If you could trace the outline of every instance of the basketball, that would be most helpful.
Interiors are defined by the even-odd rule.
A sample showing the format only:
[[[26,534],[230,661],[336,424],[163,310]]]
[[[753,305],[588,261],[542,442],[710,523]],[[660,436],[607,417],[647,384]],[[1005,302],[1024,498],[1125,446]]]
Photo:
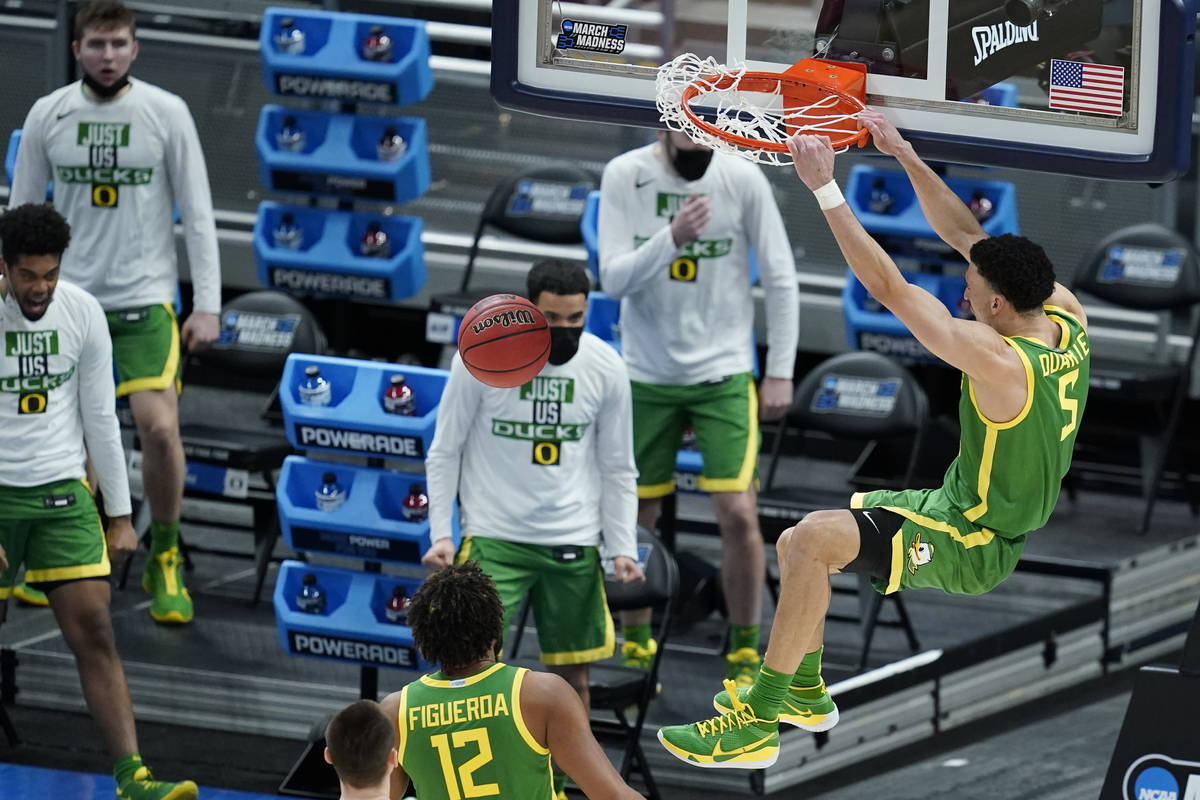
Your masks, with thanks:
[[[510,388],[524,385],[540,372],[548,359],[551,344],[548,324],[539,309],[525,298],[510,294],[495,294],[480,300],[464,316],[459,330],[458,349],[466,369],[479,381],[496,388]]]

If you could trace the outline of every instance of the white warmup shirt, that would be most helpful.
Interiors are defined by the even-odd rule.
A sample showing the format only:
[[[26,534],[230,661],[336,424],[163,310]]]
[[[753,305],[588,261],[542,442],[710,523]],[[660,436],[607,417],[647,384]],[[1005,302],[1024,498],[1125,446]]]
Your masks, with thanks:
[[[216,232],[207,171],[194,122],[183,99],[146,82],[131,80],[131,86],[121,98],[101,103],[92,102],[84,93],[81,82],[74,82],[36,101],[24,124],[8,205],[44,202],[47,181],[54,181],[54,206],[71,223],[71,244],[62,258],[62,275],[94,295],[108,311],[175,302],[178,280],[172,204],[179,207],[194,292],[194,310],[218,314],[222,300]]]
[[[546,365],[538,376],[521,388],[501,389],[488,387],[471,376],[456,353],[440,404],[435,435],[426,460],[432,540],[452,536],[452,503],[459,496],[461,534],[530,544],[598,546],[602,536],[608,558],[623,555],[636,559],[637,472],[633,456],[631,396],[627,372],[617,352],[597,337],[583,332],[577,354],[564,365]]]
[[[110,338],[106,319],[98,302],[80,288],[65,281],[60,281],[44,316],[34,323],[24,317],[13,294],[9,291],[0,306],[0,432],[0,487],[31,487],[85,476],[85,459],[90,452],[102,488],[106,514],[113,517],[131,514],[128,479],[116,413]]]
[[[754,246],[766,303],[768,342],[765,376],[792,379],[798,341],[799,301],[795,266],[787,236],[769,184],[759,167],[735,156],[716,152],[705,174],[697,181],[685,182],[657,158],[654,144],[618,156],[606,165],[602,177],[598,232],[601,286],[608,295],[621,300],[621,342],[631,378],[641,382],[688,386],[752,370],[751,333],[755,315],[750,285],[749,246]],[[677,249],[668,224],[685,200],[694,193],[712,197],[712,219],[698,239]]]

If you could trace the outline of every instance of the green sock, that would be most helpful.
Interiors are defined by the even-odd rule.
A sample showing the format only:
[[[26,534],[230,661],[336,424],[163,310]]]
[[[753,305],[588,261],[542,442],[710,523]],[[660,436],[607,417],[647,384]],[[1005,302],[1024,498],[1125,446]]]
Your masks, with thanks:
[[[151,540],[151,554],[156,555],[178,546],[179,532],[179,519],[169,523],[151,522],[150,530]]]
[[[792,691],[802,696],[811,695],[818,697],[825,692],[821,675],[821,662],[823,651],[823,645],[815,651],[804,656],[790,684]]]
[[[642,647],[647,647],[651,639],[651,623],[643,623],[643,624],[623,626],[622,630],[624,640],[635,642]]]
[[[756,717],[762,720],[773,720],[777,718],[778,710],[788,690],[791,676],[771,670],[765,664],[760,667],[759,674],[746,697],[745,701],[754,711]]]
[[[118,788],[128,782],[143,765],[139,754],[134,753],[123,757],[119,759],[114,763],[113,774]]]
[[[742,626],[736,625],[731,625],[731,643],[730,648],[731,652],[745,648],[747,648],[757,651],[760,643],[760,625],[754,625]]]

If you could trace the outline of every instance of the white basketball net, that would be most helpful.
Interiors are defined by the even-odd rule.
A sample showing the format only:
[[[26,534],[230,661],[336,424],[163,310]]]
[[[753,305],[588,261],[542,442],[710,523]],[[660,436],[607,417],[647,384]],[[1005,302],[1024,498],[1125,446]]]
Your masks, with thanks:
[[[700,80],[701,90],[689,102],[694,106],[704,108],[706,120],[720,130],[750,138],[783,144],[795,132],[834,135],[844,135],[846,130],[835,126],[857,117],[857,111],[848,114],[838,108],[845,100],[834,94],[825,94],[813,102],[800,106],[784,107],[780,84],[776,84],[776,95],[738,88],[742,77],[747,71],[745,65],[722,66],[712,57],[702,59],[692,53],[686,53],[661,66],[656,77],[656,102],[662,120],[670,129],[681,132],[697,143],[759,163],[780,166],[792,165],[791,153],[747,147],[727,141],[700,127],[683,112],[683,95],[690,85]],[[723,88],[716,88],[714,78],[722,77]],[[847,146],[836,151],[845,152]]]

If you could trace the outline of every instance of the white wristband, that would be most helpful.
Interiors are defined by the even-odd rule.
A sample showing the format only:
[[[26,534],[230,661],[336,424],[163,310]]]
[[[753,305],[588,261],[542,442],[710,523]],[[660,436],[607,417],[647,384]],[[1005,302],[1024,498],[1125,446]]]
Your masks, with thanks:
[[[838,185],[834,179],[813,191],[814,197],[817,199],[820,209],[824,211],[835,208],[846,202]]]

